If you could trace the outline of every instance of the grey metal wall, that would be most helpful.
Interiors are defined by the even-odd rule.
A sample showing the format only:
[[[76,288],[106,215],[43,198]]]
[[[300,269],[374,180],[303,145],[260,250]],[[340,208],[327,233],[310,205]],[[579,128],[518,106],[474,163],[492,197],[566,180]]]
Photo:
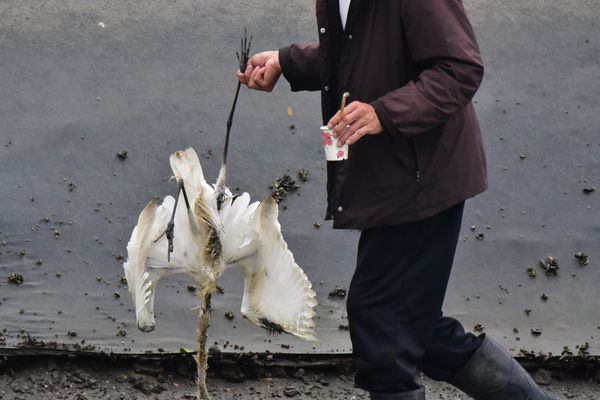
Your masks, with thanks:
[[[0,4],[0,205],[0,342],[9,349],[25,345],[114,352],[177,351],[180,346],[194,348],[197,298],[187,290],[187,277],[172,277],[160,283],[156,301],[157,330],[149,335],[137,331],[128,291],[120,281],[122,269],[120,258],[142,206],[154,197],[173,192],[168,161],[169,153],[192,145],[199,152],[207,177],[217,178],[226,120],[235,87],[235,52],[244,25],[254,34],[253,52],[277,48],[293,41],[310,42],[316,38],[312,2],[222,2],[217,0],[138,3],[129,1],[37,1],[7,1]],[[600,235],[599,192],[584,193],[583,189],[600,188],[600,38],[600,8],[596,1],[509,1],[492,3],[466,2],[487,66],[485,81],[476,99],[488,155],[490,190],[467,203],[463,232],[445,309],[472,330],[477,323],[517,353],[522,349],[560,354],[564,345],[577,352],[576,346],[589,342],[591,354],[600,354],[599,327]],[[317,323],[320,342],[314,346],[286,336],[271,337],[240,317],[241,271],[228,271],[221,281],[225,294],[214,297],[210,339],[229,350],[323,353],[349,352],[343,299],[327,296],[337,286],[347,288],[353,267],[358,232],[333,231],[323,220],[324,172],[317,129],[320,124],[318,93],[292,94],[283,80],[272,94],[242,91],[233,129],[229,173],[230,184],[260,200],[275,177],[306,167],[310,179],[286,200],[280,215],[285,237],[297,259],[315,285],[319,301]],[[559,260],[558,276],[546,276],[537,261],[550,255]],[[589,255],[589,264],[581,267],[573,255],[579,251]],[[22,285],[7,281],[11,273],[23,274]],[[332,243],[337,250],[333,258],[324,245]],[[537,269],[537,278],[528,277],[527,266]],[[231,322],[223,316],[227,310],[237,314]],[[126,148],[129,157],[119,160],[117,153]],[[542,329],[539,337],[530,329]]]

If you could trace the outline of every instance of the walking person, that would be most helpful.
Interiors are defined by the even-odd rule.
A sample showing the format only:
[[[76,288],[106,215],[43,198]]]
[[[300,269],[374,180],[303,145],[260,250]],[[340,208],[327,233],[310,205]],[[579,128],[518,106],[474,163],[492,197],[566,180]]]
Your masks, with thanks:
[[[317,90],[321,92],[323,121],[332,129],[339,146],[349,144],[348,160],[328,162],[327,215],[337,229],[361,229],[356,269],[350,285],[347,304],[357,386],[368,391],[374,400],[423,400],[426,392],[414,382],[417,367],[433,379],[448,381],[477,400],[555,400],[559,398],[540,389],[522,367],[502,348],[488,336],[467,334],[458,320],[442,315],[442,306],[457,244],[465,200],[487,189],[486,163],[478,122],[471,100],[482,81],[484,69],[474,34],[460,0],[316,0],[316,12],[319,41],[309,45],[293,45],[253,55],[246,71],[238,72],[238,79],[252,89],[271,91],[282,74],[290,84],[292,91]],[[343,117],[339,111],[340,101],[344,92],[350,93]]]

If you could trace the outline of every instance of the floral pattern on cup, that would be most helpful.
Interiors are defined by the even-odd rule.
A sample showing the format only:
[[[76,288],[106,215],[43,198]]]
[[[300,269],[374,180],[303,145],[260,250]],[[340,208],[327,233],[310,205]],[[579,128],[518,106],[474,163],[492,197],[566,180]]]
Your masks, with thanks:
[[[345,152],[341,150],[337,152],[337,157],[339,158],[343,158],[345,153],[343,153]]]
[[[331,133],[327,132],[322,132],[324,143],[325,146],[331,146],[333,143],[333,141]]]

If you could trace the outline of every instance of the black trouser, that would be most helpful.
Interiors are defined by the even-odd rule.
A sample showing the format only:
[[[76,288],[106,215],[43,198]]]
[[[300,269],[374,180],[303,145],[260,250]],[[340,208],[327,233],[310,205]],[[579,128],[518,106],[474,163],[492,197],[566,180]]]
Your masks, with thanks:
[[[442,316],[442,307],[460,230],[464,201],[432,217],[420,221],[389,227],[364,230],[359,240],[357,267],[350,286],[347,305],[356,374],[356,385],[368,391],[380,393],[397,393],[416,389],[415,376],[417,368],[435,380],[446,380],[452,377],[470,358],[480,345],[480,340],[472,334],[467,334],[457,320]]]

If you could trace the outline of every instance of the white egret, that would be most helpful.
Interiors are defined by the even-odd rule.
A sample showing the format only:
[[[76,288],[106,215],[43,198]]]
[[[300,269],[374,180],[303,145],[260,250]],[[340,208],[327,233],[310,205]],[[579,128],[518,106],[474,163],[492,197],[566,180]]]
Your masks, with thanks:
[[[217,281],[226,268],[236,265],[243,269],[245,280],[241,312],[252,322],[271,331],[286,332],[305,340],[315,341],[313,315],[316,302],[312,285],[303,271],[296,263],[281,233],[277,203],[269,196],[261,202],[250,203],[250,195],[233,196],[224,184],[225,167],[223,163],[217,184],[211,186],[205,181],[197,153],[191,148],[171,154],[170,161],[174,176],[180,184],[176,198],[168,195],[159,207],[153,200],[147,204],[140,215],[127,247],[128,259],[124,264],[125,275],[135,306],[138,328],[145,332],[153,331],[155,323],[153,310],[156,285],[159,279],[167,274],[182,273],[190,275],[198,285],[201,302],[199,314],[199,351],[195,357],[198,365],[198,399],[210,400],[206,385],[207,354],[206,349],[206,335],[208,326],[210,297],[215,290]],[[180,192],[184,194],[186,207],[177,207]]]

